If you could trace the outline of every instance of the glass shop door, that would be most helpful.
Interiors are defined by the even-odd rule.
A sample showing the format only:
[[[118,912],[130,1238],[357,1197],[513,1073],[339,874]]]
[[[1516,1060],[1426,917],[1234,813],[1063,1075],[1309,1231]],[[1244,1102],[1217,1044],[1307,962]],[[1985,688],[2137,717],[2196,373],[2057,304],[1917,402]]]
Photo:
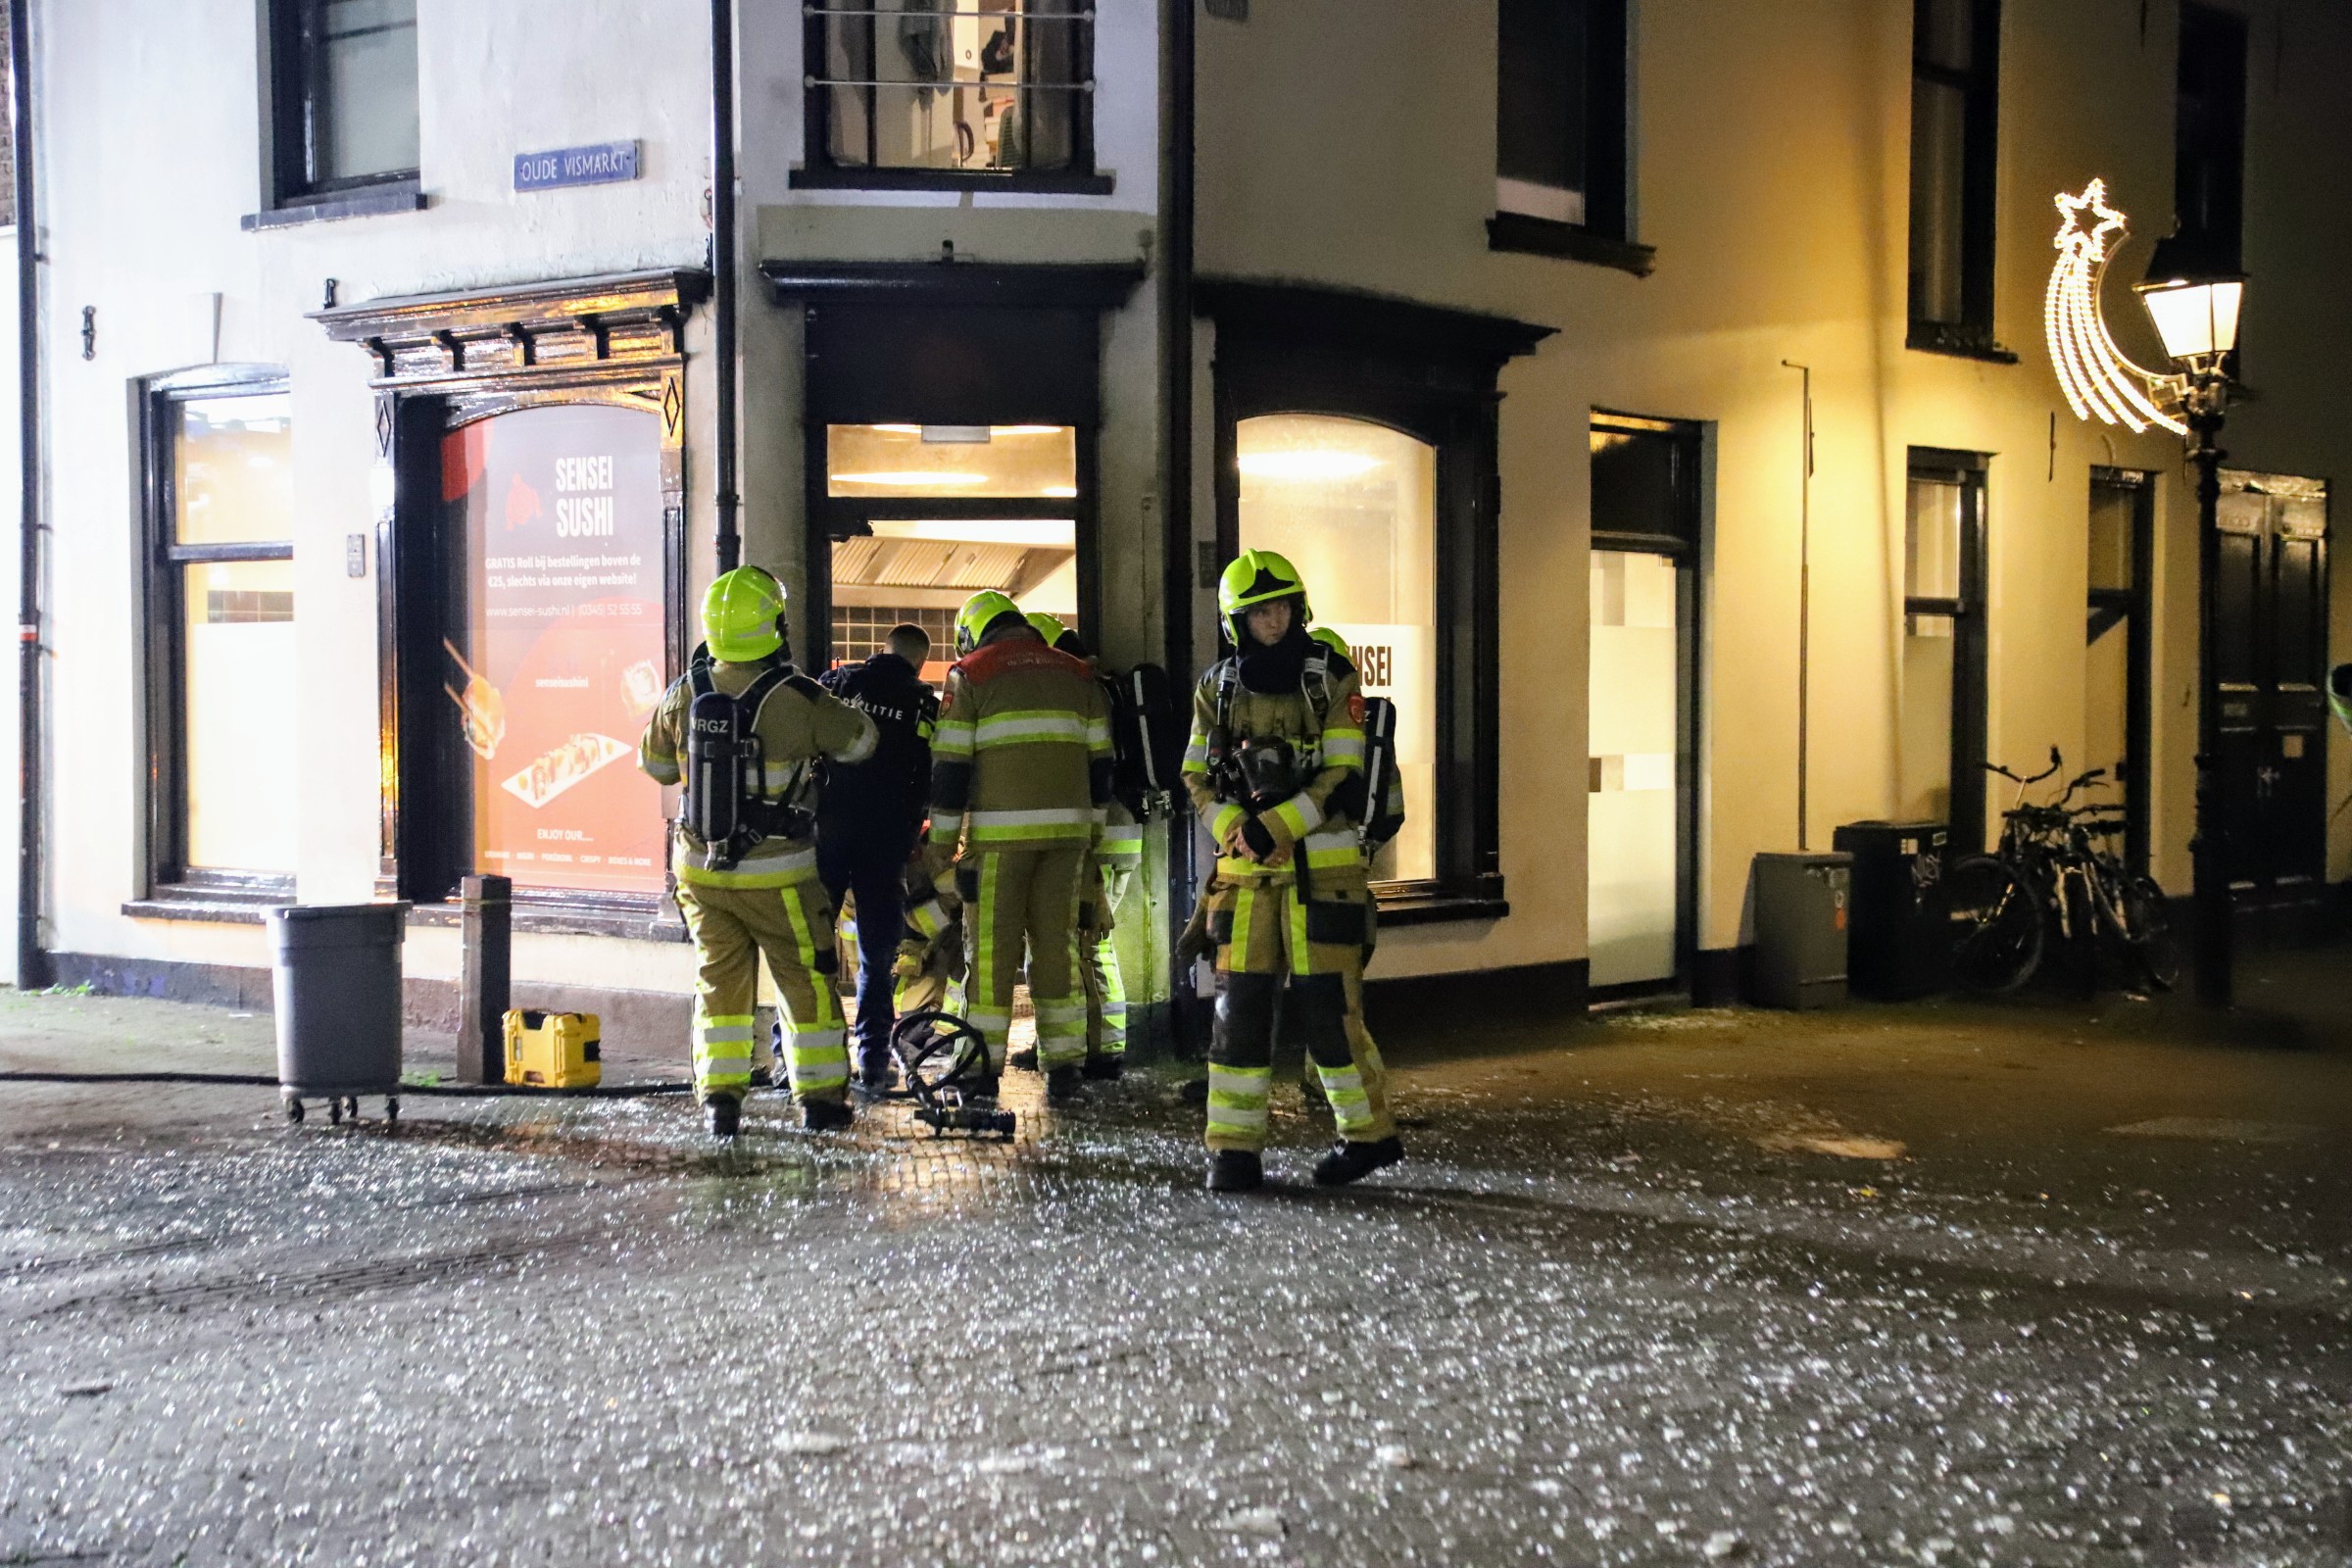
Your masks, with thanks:
[[[1595,413],[1591,426],[1592,549],[1591,555],[1587,730],[1589,990],[1595,1002],[1688,989],[1695,952],[1697,582],[1699,535],[1699,429],[1681,421]]]

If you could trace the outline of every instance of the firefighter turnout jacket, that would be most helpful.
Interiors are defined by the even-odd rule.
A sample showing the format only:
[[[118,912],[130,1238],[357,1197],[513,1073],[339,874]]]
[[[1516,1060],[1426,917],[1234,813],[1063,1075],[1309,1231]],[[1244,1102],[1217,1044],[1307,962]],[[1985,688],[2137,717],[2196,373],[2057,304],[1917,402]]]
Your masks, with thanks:
[[[762,761],[757,805],[766,808],[814,807],[813,772],[819,758],[853,765],[871,758],[878,741],[876,726],[866,714],[840,702],[808,677],[794,672],[769,692],[753,720],[753,730],[762,745]],[[814,852],[807,830],[793,836],[774,834],[752,846],[732,867],[722,868],[723,855],[702,843],[682,820],[676,833],[674,868],[679,882],[717,887],[778,887],[812,879],[816,873]],[[694,699],[691,678],[682,678],[670,686],[649,723],[640,746],[640,768],[661,784],[682,783],[688,712]],[[708,667],[712,688],[739,697],[769,666],[713,662]]]
[[[1107,704],[1084,662],[1049,648],[1024,627],[1015,633],[987,641],[950,668],[933,739],[930,839],[935,849],[952,849],[962,836],[974,850],[1093,846],[1110,799],[1112,750]]]

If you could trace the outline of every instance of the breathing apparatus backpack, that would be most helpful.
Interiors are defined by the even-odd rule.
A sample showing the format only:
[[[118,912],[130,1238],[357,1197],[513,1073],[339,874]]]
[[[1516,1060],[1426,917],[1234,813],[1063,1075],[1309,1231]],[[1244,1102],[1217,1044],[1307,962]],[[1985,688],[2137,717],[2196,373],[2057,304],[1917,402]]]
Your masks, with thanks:
[[[707,651],[699,649],[688,673],[693,697],[688,712],[682,819],[689,832],[706,846],[712,869],[729,870],[757,845],[772,836],[804,837],[813,830],[813,814],[798,800],[808,775],[805,767],[794,777],[780,802],[767,802],[761,795],[765,759],[756,723],[766,697],[795,676],[789,663],[765,667],[740,695],[731,696],[714,687]]]
[[[1364,698],[1365,765],[1361,786],[1364,796],[1361,809],[1354,813],[1360,825],[1360,838],[1367,852],[1379,849],[1400,830],[1405,818],[1401,790],[1398,786],[1396,742],[1396,711],[1394,703],[1385,697]]]
[[[1185,727],[1179,716],[1174,687],[1162,666],[1144,662],[1122,676],[1103,675],[1100,680],[1109,707],[1113,754],[1113,794],[1140,822],[1171,810],[1185,743]]]

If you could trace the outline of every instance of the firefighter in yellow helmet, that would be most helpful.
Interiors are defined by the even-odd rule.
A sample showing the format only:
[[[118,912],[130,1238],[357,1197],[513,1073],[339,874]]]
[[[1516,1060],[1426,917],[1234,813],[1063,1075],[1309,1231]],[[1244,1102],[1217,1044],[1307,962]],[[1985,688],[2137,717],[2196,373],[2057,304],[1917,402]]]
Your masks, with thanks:
[[[1235,654],[1211,666],[1195,689],[1193,729],[1182,768],[1188,793],[1220,852],[1203,898],[1221,984],[1211,1040],[1205,1136],[1210,1190],[1245,1191],[1261,1184],[1277,999],[1291,1008],[1331,1108],[1341,1141],[1314,1167],[1318,1185],[1344,1185],[1402,1158],[1378,1053],[1361,1016],[1361,961],[1371,901],[1357,835],[1340,791],[1363,768],[1362,710],[1355,670],[1309,637],[1306,587],[1290,562],[1272,551],[1249,550],[1226,567],[1219,584],[1220,611]]]
[[[1107,707],[1086,664],[1049,647],[1006,595],[989,590],[971,597],[956,616],[957,662],[949,670],[933,743],[930,846],[936,859],[962,846],[956,864],[971,950],[967,1016],[986,1040],[991,1080],[1004,1069],[1013,994],[1027,946],[1029,986],[1038,1028],[1038,1052],[1051,1099],[1065,1100],[1077,1090],[1085,1054],[1086,1006],[1075,953],[1080,890],[1109,798],[1112,759]]]
[[[1142,864],[1143,829],[1130,809],[1115,795],[1105,806],[1104,824],[1091,865],[1081,878],[1078,961],[1087,1006],[1085,1077],[1113,1080],[1123,1075],[1126,1035],[1127,994],[1114,937],[1115,909]],[[1049,645],[1085,662],[1099,683],[1103,679],[1098,662],[1077,633],[1047,612],[1031,612],[1025,617]]]
[[[785,1068],[808,1128],[845,1127],[851,1121],[844,1021],[832,987],[836,963],[833,915],[818,877],[812,839],[816,765],[820,757],[853,763],[869,757],[878,742],[873,721],[794,669],[787,655],[784,588],[760,567],[743,567],[717,576],[703,599],[702,619],[707,641],[658,706],[640,745],[640,766],[660,784],[685,786],[674,849],[677,900],[700,957],[694,1054],[695,1082],[713,1136],[733,1138],[751,1079],[758,963],[763,954],[784,1008]]]

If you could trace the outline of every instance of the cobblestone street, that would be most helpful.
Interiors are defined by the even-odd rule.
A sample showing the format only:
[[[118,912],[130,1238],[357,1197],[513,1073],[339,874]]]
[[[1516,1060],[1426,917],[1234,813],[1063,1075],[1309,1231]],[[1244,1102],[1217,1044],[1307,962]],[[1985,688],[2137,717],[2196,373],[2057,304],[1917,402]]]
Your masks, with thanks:
[[[739,1151],[713,1153],[687,1100],[408,1099],[399,1125],[287,1126],[267,1087],[0,1083],[0,1562],[1754,1563],[2342,1564],[2352,1552],[2351,1062],[2328,1030],[2191,1042],[2145,1004],[2099,1008],[1927,1006],[1822,1014],[1639,1013],[1459,1041],[1394,1031],[1410,1160],[1345,1193],[1304,1185],[1322,1126],[1279,1097],[1270,1191],[1241,1201],[1198,1191],[1197,1116],[1174,1066],[1149,1070],[1050,1113],[1022,1077],[1011,1146],[929,1139],[894,1104],[844,1137],[801,1134],[776,1098],[754,1102]],[[270,1019],[160,1003],[0,997],[0,1070],[270,1072]],[[614,1054],[610,1079],[675,1078],[681,1062]]]

